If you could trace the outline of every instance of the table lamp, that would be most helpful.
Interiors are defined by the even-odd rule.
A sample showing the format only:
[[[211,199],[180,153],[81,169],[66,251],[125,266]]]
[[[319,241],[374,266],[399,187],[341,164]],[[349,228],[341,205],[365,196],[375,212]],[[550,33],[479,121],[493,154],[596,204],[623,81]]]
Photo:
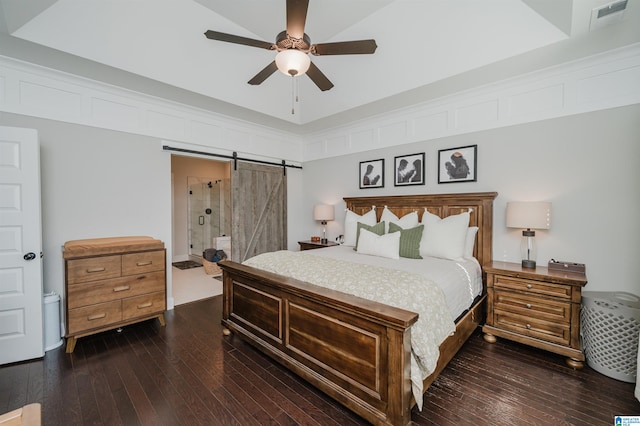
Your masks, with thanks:
[[[535,229],[550,229],[550,222],[551,202],[508,202],[506,212],[506,226],[510,228],[518,228],[523,229],[522,234],[521,250],[522,264],[522,268],[536,268],[536,257],[537,249],[535,239]]]
[[[327,221],[334,220],[334,205],[315,205],[313,215],[315,221],[320,221],[323,226],[323,236],[321,240],[321,244],[326,244],[328,241],[326,237],[326,227]]]

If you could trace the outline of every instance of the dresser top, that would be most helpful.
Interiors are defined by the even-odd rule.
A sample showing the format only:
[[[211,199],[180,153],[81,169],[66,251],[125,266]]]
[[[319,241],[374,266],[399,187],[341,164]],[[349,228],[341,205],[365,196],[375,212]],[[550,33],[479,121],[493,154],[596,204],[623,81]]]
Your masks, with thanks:
[[[147,236],[123,236],[119,237],[98,238],[67,241],[63,247],[63,258],[67,259],[69,258],[84,257],[98,255],[158,249],[163,249],[165,244],[161,241]]]

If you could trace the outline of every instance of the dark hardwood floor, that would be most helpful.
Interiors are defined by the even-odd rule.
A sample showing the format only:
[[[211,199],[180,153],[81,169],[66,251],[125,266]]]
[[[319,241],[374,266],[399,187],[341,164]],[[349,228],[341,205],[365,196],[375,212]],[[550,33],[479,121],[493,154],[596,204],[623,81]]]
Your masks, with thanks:
[[[63,347],[47,352],[43,359],[0,367],[0,414],[34,401],[42,403],[42,418],[45,425],[296,425],[361,425],[366,423],[234,336],[223,337],[221,324],[221,296],[211,299],[180,306],[167,313],[167,326],[162,327],[154,320],[127,327],[120,333],[113,331],[79,339],[74,354],[66,354]],[[428,391],[422,412],[414,408],[411,418],[416,425],[613,425],[614,415],[640,415],[640,404],[633,396],[634,385],[609,378],[587,367],[582,371],[575,371],[565,366],[562,357],[503,340],[492,345],[485,342],[477,331]]]

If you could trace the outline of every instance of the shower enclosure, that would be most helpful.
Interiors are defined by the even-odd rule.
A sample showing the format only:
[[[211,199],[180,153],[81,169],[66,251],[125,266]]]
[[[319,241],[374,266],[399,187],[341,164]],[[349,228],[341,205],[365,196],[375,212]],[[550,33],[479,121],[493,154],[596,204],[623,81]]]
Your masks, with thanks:
[[[187,180],[189,192],[188,207],[189,227],[188,231],[189,239],[189,252],[190,256],[200,259],[204,250],[212,247],[214,237],[230,235],[230,179],[215,179],[199,177],[188,177]]]

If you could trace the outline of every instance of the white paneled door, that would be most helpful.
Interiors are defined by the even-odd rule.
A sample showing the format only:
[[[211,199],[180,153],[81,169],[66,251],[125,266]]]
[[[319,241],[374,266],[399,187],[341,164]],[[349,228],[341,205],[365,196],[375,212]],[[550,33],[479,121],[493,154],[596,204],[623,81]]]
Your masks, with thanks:
[[[38,136],[35,130],[0,126],[0,365],[40,357],[44,355],[42,306],[43,308],[41,214],[39,149]]]

